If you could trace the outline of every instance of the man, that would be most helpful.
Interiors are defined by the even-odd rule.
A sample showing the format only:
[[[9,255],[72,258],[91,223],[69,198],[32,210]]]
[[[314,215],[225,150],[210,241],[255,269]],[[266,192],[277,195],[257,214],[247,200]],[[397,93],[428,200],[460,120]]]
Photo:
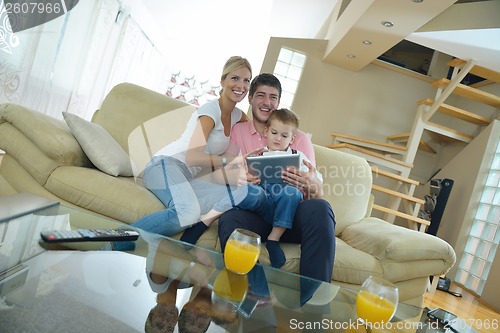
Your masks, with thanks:
[[[281,238],[281,242],[301,244],[300,274],[309,277],[328,282],[331,281],[335,250],[335,223],[333,211],[329,203],[321,198],[323,193],[321,182],[317,177],[315,168],[313,164],[305,162],[310,171],[304,172],[291,168],[283,172],[285,182],[298,188],[303,192],[305,200],[299,205],[294,218],[292,229],[287,230]],[[234,125],[231,135],[231,153],[237,153],[234,147],[238,147],[242,155],[266,146],[266,141],[263,135],[268,117],[278,107],[282,91],[280,82],[274,75],[265,73],[257,76],[253,79],[249,91],[249,100],[252,111],[252,120]],[[265,222],[257,213],[234,209],[224,213],[220,218],[218,224],[218,229],[221,246],[223,251],[230,235],[235,228],[242,228],[253,231],[259,234],[264,242],[273,227]],[[311,141],[305,133],[298,130],[295,139],[291,147],[302,152],[315,164],[314,152]],[[258,180],[248,175],[248,181],[255,184]]]

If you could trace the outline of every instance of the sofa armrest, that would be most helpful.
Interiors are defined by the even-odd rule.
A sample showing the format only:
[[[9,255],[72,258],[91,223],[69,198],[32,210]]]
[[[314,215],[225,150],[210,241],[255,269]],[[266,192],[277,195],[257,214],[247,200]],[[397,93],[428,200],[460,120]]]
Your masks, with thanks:
[[[20,134],[44,154],[54,161],[59,165],[89,166],[90,162],[64,121],[29,109],[19,105],[9,103],[0,105],[0,124],[8,123],[12,125],[11,134],[9,138],[0,138],[1,148],[20,161],[19,156],[26,153],[18,141]]]
[[[370,196],[365,217],[366,218],[370,217],[373,209],[374,201],[374,195],[372,194],[370,194]]]
[[[364,219],[357,223],[352,224],[345,228],[341,235],[341,239],[354,248],[370,254],[380,261],[400,262],[404,262],[432,260],[442,260],[444,267],[450,268],[456,263],[456,254],[452,247],[445,241],[437,237],[427,234],[391,224],[375,217],[370,217]]]

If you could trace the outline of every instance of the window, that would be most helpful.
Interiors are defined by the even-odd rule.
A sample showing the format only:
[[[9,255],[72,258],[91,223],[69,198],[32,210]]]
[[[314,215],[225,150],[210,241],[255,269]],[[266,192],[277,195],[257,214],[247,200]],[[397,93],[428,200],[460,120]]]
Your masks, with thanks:
[[[476,294],[481,295],[499,243],[500,235],[498,231],[498,227],[500,223],[500,142],[499,140],[487,178],[472,227],[466,244],[464,252],[455,280]]]
[[[279,55],[274,71],[274,75],[280,80],[282,87],[282,94],[280,102],[280,106],[286,108],[291,108],[291,107],[306,60],[306,55],[286,48],[282,48]]]

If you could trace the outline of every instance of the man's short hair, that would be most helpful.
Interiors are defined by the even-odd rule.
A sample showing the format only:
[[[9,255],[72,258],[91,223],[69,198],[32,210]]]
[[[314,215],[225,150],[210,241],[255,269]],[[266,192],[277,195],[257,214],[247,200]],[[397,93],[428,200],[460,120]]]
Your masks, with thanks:
[[[276,88],[278,91],[278,98],[281,98],[282,90],[281,84],[278,78],[272,74],[270,73],[263,73],[258,75],[252,80],[249,91],[249,96],[253,97],[253,96],[255,92],[259,86],[264,85]]]
[[[273,120],[276,120],[288,125],[292,125],[294,127],[294,131],[293,132],[295,133],[299,126],[299,118],[295,113],[290,110],[285,108],[281,108],[281,109],[274,110],[269,117],[267,121],[267,125],[265,125],[269,128]]]

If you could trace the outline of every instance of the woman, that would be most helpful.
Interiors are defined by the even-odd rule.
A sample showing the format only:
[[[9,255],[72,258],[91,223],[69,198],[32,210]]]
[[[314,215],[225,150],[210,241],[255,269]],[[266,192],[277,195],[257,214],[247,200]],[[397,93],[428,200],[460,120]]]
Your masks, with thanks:
[[[248,120],[246,114],[235,106],[244,99],[248,92],[252,75],[252,69],[247,59],[238,56],[234,56],[228,59],[224,67],[220,82],[222,89],[219,98],[205,104],[193,113],[182,136],[177,140],[158,151],[146,167],[143,178],[145,187],[149,189],[168,208],[148,215],[134,222],[132,226],[151,232],[169,236],[176,234],[199,221],[200,215],[209,203],[203,203],[204,198],[209,198],[208,193],[220,192],[217,196],[222,195],[226,190],[226,186],[200,182],[195,178],[204,167],[213,170],[227,163],[226,158],[223,154],[229,146],[229,139],[232,126],[238,122]]]

